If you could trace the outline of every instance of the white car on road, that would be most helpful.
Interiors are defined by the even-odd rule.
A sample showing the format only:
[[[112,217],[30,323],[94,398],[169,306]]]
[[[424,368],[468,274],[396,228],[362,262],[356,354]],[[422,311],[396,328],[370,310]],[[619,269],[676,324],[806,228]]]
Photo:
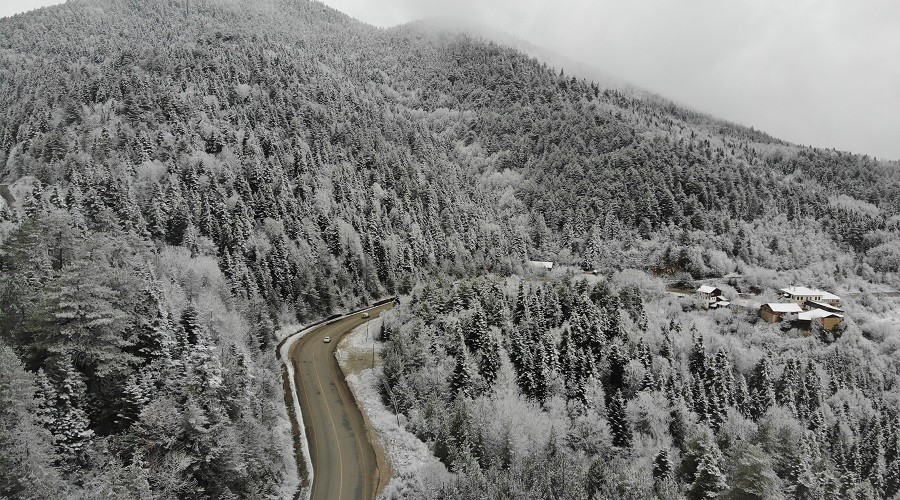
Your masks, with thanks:
[[[326,343],[330,343],[331,341],[331,337],[329,336],[327,336],[323,338],[323,342]]]

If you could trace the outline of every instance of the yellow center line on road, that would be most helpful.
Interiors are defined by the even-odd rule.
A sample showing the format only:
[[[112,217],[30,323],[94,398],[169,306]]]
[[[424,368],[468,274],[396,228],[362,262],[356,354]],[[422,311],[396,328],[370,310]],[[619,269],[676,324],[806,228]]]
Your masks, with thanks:
[[[362,463],[362,470],[367,472],[367,454],[360,438],[359,433],[354,432],[354,434]],[[341,384],[338,384],[338,392],[342,402],[346,406],[353,404],[356,404],[347,400],[350,399],[349,395],[345,393]],[[346,333],[350,332],[358,326],[366,323],[365,320],[364,322],[349,329]],[[360,412],[362,413],[362,408],[360,408]],[[365,491],[364,487],[363,491]]]
[[[299,355],[297,360],[292,360],[295,368],[295,387],[301,387],[296,391],[300,392],[301,405],[301,415],[303,407],[307,409],[309,420],[309,426],[304,420],[304,426],[310,429],[308,433],[304,430],[307,440],[313,440],[314,448],[316,457],[319,457],[319,439],[312,439],[312,423],[313,413],[310,409],[311,407],[306,395],[306,391],[301,390],[303,381],[299,379],[301,374],[299,363]],[[310,487],[312,491],[318,486],[314,478]],[[315,472],[312,463],[308,465]]]
[[[324,397],[324,392],[316,363],[313,364],[320,391],[323,395],[326,407],[334,434],[339,457],[339,465],[340,477],[338,498],[342,498],[343,476],[343,464],[341,448],[338,436],[329,403],[328,402],[327,397]]]

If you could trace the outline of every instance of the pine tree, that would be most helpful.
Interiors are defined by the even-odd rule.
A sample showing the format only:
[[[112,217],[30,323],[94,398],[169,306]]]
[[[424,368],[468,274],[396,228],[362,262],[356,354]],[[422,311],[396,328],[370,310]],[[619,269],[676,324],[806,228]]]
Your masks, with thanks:
[[[519,325],[525,317],[527,306],[526,307],[527,297],[524,286],[524,282],[520,282],[518,288],[516,300],[512,318],[514,324]]]
[[[754,419],[759,419],[770,409],[774,407],[776,403],[775,393],[771,375],[771,367],[768,357],[764,356],[756,365],[750,385],[750,393],[752,401],[751,414]]]
[[[743,374],[738,373],[735,382],[735,405],[742,415],[746,417],[750,417],[751,408],[753,404],[746,379]]]
[[[661,357],[668,359],[672,359],[673,353],[671,335],[671,326],[669,331],[663,330],[663,340],[661,344],[659,353]],[[674,319],[673,322],[674,325]]]
[[[710,441],[704,449],[699,459],[693,481],[687,493],[687,497],[692,500],[704,500],[718,498],[721,492],[725,490],[728,486],[725,475],[719,467],[724,461],[721,453],[715,443]]]
[[[693,343],[689,359],[689,366],[690,372],[695,378],[702,379],[706,376],[706,365],[707,364],[705,348],[703,342],[703,337],[694,330],[692,328],[692,333]]]
[[[670,477],[672,470],[672,465],[669,456],[668,450],[662,449],[657,454],[654,460],[653,467],[653,478],[658,482]]]
[[[576,398],[578,393],[578,381],[579,375],[577,372],[579,368],[579,361],[576,356],[576,352],[571,335],[571,330],[567,327],[561,332],[561,341],[559,347],[559,355],[560,373],[566,388],[566,396],[568,401]]]
[[[15,353],[0,340],[0,497],[7,498],[36,499],[66,497],[69,492],[53,465],[54,455],[52,437],[44,426],[52,422],[48,415],[48,401],[45,396],[50,395],[51,403],[56,401],[56,394],[43,371],[39,372],[38,387],[34,384],[31,374],[27,372]]]
[[[468,351],[464,342],[460,337],[460,341],[456,358],[456,362],[450,386],[454,395],[460,394],[471,397],[473,394],[473,379],[469,362],[469,356]]]
[[[488,388],[492,386],[496,379],[501,366],[500,351],[500,345],[493,331],[487,330],[485,340],[483,347],[479,364],[479,369],[481,376],[484,380]]]
[[[900,493],[900,454],[896,454],[892,460],[887,466],[885,476],[885,482],[884,493],[887,498],[893,498]]]
[[[129,354],[133,340],[121,334],[126,328],[128,316],[119,306],[120,292],[111,286],[119,279],[115,270],[100,262],[78,260],[44,285],[42,299],[33,305],[25,325],[25,332],[32,335],[31,342],[46,352],[64,356],[76,355],[100,376],[113,372],[119,372],[136,359]],[[101,240],[96,251],[102,254],[105,250],[115,251],[110,240]]]
[[[862,477],[868,479],[874,490],[880,495],[883,493],[885,485],[885,478],[887,471],[887,466],[885,460],[885,449],[883,435],[883,427],[881,423],[880,413],[876,411],[868,426],[864,435],[865,446],[863,450],[861,473]]]
[[[215,355],[206,330],[201,327],[197,321],[196,312],[190,305],[182,315],[182,325],[191,341],[189,349],[182,353],[186,370],[186,380],[190,391],[200,397],[198,404],[202,405],[212,402],[218,402],[219,397],[218,390],[223,385],[223,371],[220,357]]]
[[[632,431],[625,413],[625,402],[623,397],[621,391],[617,391],[614,396],[610,401],[608,407],[608,420],[613,436],[612,445],[622,448],[630,448],[632,440]]]
[[[658,384],[655,376],[651,366],[651,368],[645,368],[644,376],[641,383],[641,390],[646,391],[653,391],[658,389]]]
[[[669,429],[669,433],[672,438],[674,446],[680,451],[684,451],[686,446],[687,423],[687,415],[688,411],[686,403],[679,395],[672,403],[672,409],[670,410]]]
[[[181,336],[178,342],[182,348],[189,348],[197,343],[198,337],[202,334],[197,311],[195,307],[189,304],[182,312],[179,322],[181,329]]]
[[[488,326],[484,312],[480,304],[475,304],[471,321],[466,330],[465,335],[466,344],[473,354],[477,354],[483,349],[486,338],[489,334]]]
[[[530,368],[532,385],[532,398],[543,404],[546,400],[547,395],[549,370],[548,363],[548,354],[543,343],[536,343],[533,348],[534,354],[531,358],[532,363]]]
[[[625,367],[627,366],[628,361],[617,344],[613,343],[608,352],[607,359],[609,366],[609,376],[607,386],[604,388],[607,394],[612,394],[624,388]]]
[[[797,383],[800,379],[799,363],[796,358],[790,357],[786,362],[783,372],[776,385],[776,395],[778,404],[787,407],[792,406],[796,408],[796,397],[795,388]]]
[[[817,464],[811,451],[810,439],[802,439],[800,442],[800,448],[796,457],[793,457],[789,465],[789,471],[785,480],[789,484],[785,490],[790,492],[793,497],[798,500],[813,500],[820,497],[822,492],[819,479],[813,471]],[[815,445],[814,437],[813,439],[813,445]]]
[[[637,360],[641,362],[642,366],[646,369],[652,366],[652,356],[644,338],[642,337],[639,341],[637,349]]]
[[[132,374],[129,378],[125,386],[123,393],[123,410],[117,415],[120,425],[126,427],[137,420],[139,415],[142,410],[150,401],[152,397],[153,387],[153,381],[149,371],[145,369]]]
[[[63,357],[59,364],[55,407],[48,426],[54,436],[54,440],[59,454],[67,467],[73,467],[92,440],[95,433],[90,429],[88,417],[82,406],[84,401],[86,389],[82,376],[74,367],[69,357]]]
[[[692,396],[693,408],[694,412],[698,415],[701,421],[709,422],[710,418],[709,414],[710,410],[709,400],[703,378],[690,376],[691,388],[690,392]]]

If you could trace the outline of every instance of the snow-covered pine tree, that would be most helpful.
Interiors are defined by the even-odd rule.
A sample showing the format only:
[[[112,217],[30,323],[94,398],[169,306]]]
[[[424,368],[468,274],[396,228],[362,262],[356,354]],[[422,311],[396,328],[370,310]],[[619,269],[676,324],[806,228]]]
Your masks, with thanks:
[[[750,382],[750,394],[753,403],[751,407],[751,414],[754,419],[759,419],[770,409],[774,407],[776,403],[776,399],[774,387],[771,374],[771,365],[768,356],[764,356],[755,366],[753,375]]]
[[[489,391],[494,382],[501,367],[500,346],[495,334],[491,329],[486,331],[484,344],[481,351],[481,355],[479,363],[479,371]]]
[[[718,498],[723,491],[728,487],[727,479],[720,467],[724,459],[718,447],[715,442],[710,440],[706,444],[699,458],[696,471],[692,482],[687,492],[687,497],[691,500],[707,500]]]
[[[617,391],[610,401],[607,408],[607,417],[613,436],[612,445],[622,448],[630,448],[632,443],[632,431],[625,412],[625,402],[621,391]]]
[[[656,481],[660,481],[669,478],[672,472],[672,465],[668,450],[662,448],[655,456],[653,464],[653,477]]]
[[[473,377],[470,366],[468,349],[466,348],[464,340],[460,336],[456,356],[455,354],[456,361],[452,377],[450,381],[450,386],[452,393],[456,396],[460,395],[469,396],[473,396]]]
[[[90,424],[87,413],[83,409],[86,388],[82,376],[75,368],[70,357],[64,356],[59,360],[56,370],[56,402],[48,427],[54,436],[54,441],[63,465],[66,469],[72,468],[80,460],[81,455],[92,441],[95,432],[90,429]]]

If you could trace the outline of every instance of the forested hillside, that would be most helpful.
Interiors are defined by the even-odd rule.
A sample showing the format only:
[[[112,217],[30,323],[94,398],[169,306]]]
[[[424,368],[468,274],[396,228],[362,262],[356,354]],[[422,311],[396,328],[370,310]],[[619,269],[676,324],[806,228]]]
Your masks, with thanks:
[[[895,328],[886,336],[861,335],[852,325],[836,343],[824,336],[804,337],[776,330],[749,313],[721,311],[707,315],[683,311],[679,302],[636,280],[633,271],[614,275],[613,279],[583,278],[546,282],[484,278],[458,281],[438,280],[420,288],[385,321],[385,377],[391,400],[409,420],[408,426],[454,474],[455,481],[419,477],[400,487],[425,498],[780,499],[850,499],[896,498],[900,491],[900,403],[896,391],[900,378],[900,336]],[[854,316],[862,326],[880,305],[854,307]]]
[[[0,412],[0,495],[41,498],[67,492],[80,496],[230,498],[275,495],[290,473],[274,428],[283,413],[279,372],[273,352],[279,326],[316,319],[389,293],[409,293],[418,281],[437,275],[515,274],[529,257],[612,270],[623,267],[664,268],[711,276],[755,268],[792,269],[804,276],[852,277],[896,284],[900,259],[900,170],[897,165],[851,154],[795,147],[754,130],[722,122],[654,98],[601,88],[500,45],[419,24],[380,31],[306,0],[127,0],[70,0],[64,5],[0,20],[0,400]]]

